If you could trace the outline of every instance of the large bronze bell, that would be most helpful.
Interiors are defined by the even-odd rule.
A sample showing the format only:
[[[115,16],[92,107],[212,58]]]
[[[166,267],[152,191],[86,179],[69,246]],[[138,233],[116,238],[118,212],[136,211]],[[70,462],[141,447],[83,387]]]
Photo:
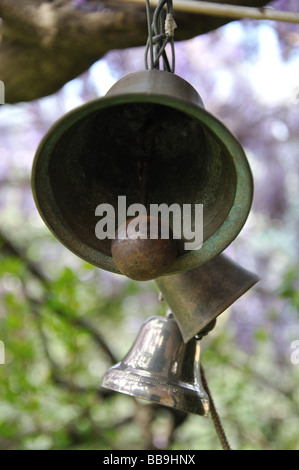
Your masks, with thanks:
[[[143,325],[132,347],[123,360],[108,370],[104,376],[102,383],[102,387],[170,407],[175,408],[202,416],[206,416],[209,410],[209,399],[200,381],[200,342],[194,338],[186,344],[183,341],[180,331],[174,318],[170,315],[165,317],[151,317]]]
[[[184,240],[178,240],[178,256],[165,274],[172,274],[197,268],[221,253],[238,234],[247,218],[252,200],[252,177],[246,157],[240,145],[223,124],[205,110],[200,96],[188,82],[172,73],[158,70],[148,70],[131,74],[118,81],[103,98],[88,103],[69,113],[56,123],[41,142],[34,161],[32,183],[35,200],[41,215],[48,227],[63,244],[80,257],[94,265],[112,272],[119,273],[111,255],[111,239],[98,240],[95,235],[96,218],[95,211],[97,206],[105,202],[114,206],[118,218],[118,196],[126,196],[127,205],[140,202],[140,189],[136,172],[138,162],[150,141],[155,150],[151,156],[148,172],[147,191],[147,209],[151,203],[180,204],[203,204],[203,243],[200,248],[189,251],[184,250]]]

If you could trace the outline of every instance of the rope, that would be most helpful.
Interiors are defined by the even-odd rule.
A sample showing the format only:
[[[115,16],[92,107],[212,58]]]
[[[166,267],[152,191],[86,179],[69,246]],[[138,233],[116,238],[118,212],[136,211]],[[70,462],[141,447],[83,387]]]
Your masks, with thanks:
[[[210,410],[212,419],[216,433],[220,441],[223,450],[231,450],[231,448],[229,444],[227,439],[217,411],[207,383],[203,366],[202,367],[202,363],[200,366],[201,378],[202,384],[209,398],[210,404]]]

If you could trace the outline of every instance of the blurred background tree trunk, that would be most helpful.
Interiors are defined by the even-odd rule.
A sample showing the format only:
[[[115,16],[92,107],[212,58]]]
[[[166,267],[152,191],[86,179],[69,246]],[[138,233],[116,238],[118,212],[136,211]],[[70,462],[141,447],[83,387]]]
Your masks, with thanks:
[[[139,46],[146,43],[147,33],[145,6],[140,6],[133,3],[117,0],[25,0],[0,0],[0,18],[2,18],[2,41],[0,45],[0,78],[5,84],[5,94],[7,103],[33,100],[53,93],[59,89],[67,82],[81,74],[110,50]],[[179,28],[176,31],[176,40],[187,39],[206,33],[227,23],[230,19],[184,13],[176,11],[174,16]],[[270,0],[218,0],[218,3],[257,7],[267,5]]]

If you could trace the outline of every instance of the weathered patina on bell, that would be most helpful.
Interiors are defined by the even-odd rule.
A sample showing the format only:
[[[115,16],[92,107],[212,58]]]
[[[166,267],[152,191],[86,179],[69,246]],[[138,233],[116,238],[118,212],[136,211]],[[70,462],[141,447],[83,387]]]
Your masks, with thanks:
[[[222,123],[205,110],[201,99],[197,92],[188,82],[172,73],[156,70],[148,70],[131,74],[118,81],[104,97],[88,103],[70,112],[56,123],[42,141],[35,157],[32,180],[33,192],[38,209],[47,226],[66,247],[89,263],[112,272],[120,273],[111,256],[111,239],[98,239],[94,231],[98,218],[94,213],[99,204],[111,204],[115,209],[115,215],[118,219],[118,196],[126,196],[127,205],[140,202],[140,189],[136,168],[145,155],[149,156],[146,209],[152,204],[174,204],[203,204],[203,243],[200,248],[189,251],[184,250],[184,239],[177,240],[178,257],[167,269],[165,275],[193,269],[207,262],[223,251],[239,233],[248,216],[252,199],[252,178],[248,163],[242,147]],[[195,222],[192,218],[192,230]]]
[[[220,254],[205,264],[195,269],[169,276],[164,276],[156,279],[155,282],[162,294],[163,298],[171,310],[175,317],[181,332],[184,341],[188,342],[195,336],[199,334],[213,322],[222,313],[255,284],[260,280],[257,275],[243,268],[224,254]]]

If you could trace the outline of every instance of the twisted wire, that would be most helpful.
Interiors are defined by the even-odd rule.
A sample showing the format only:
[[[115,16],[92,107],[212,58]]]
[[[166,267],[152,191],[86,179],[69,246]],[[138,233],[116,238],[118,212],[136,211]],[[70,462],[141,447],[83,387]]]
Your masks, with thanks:
[[[150,0],[146,0],[146,10],[148,30],[148,37],[145,52],[145,69],[160,69],[162,63],[164,70],[174,73],[175,67],[174,33],[174,29],[176,28],[176,24],[173,18],[173,7],[172,0],[159,0],[158,4],[154,11],[152,21],[151,17]],[[171,60],[168,59],[166,48],[169,43],[170,47]]]

